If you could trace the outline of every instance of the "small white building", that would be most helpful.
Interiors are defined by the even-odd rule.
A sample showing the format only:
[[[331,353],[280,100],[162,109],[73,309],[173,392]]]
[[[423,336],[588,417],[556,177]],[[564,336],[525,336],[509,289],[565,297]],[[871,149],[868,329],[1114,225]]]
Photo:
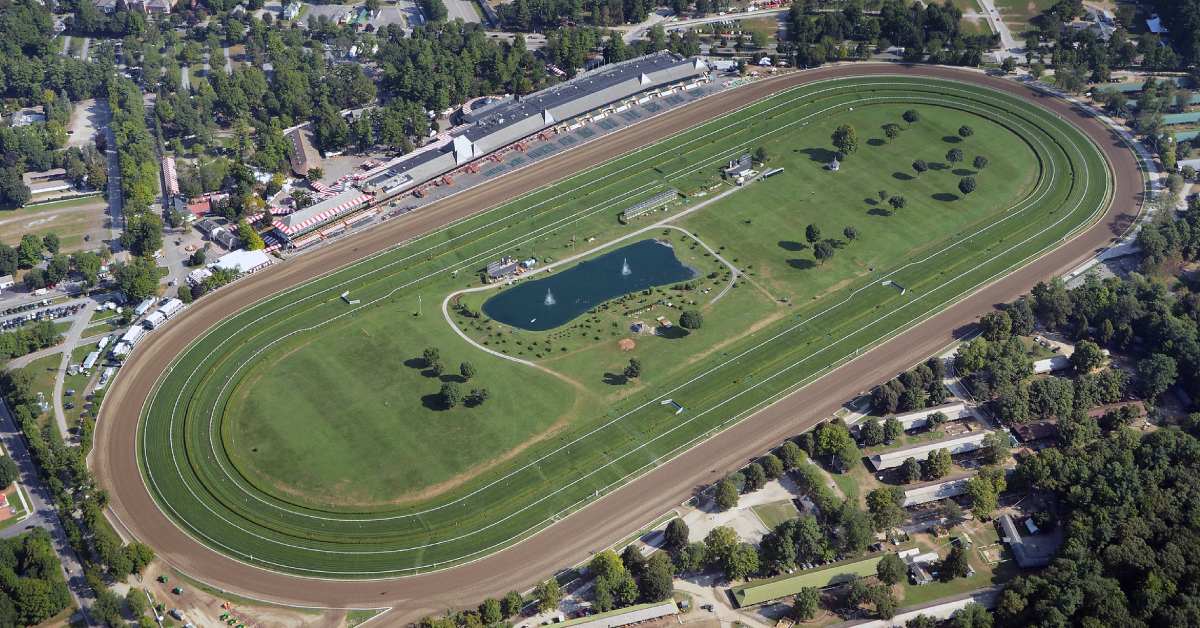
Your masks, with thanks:
[[[4,275],[0,277],[0,291],[11,289],[15,286],[15,280],[13,275]]]
[[[147,329],[152,330],[166,322],[166,316],[160,311],[156,311],[147,316],[143,323]]]
[[[156,302],[156,301],[152,296],[142,301],[134,310],[135,316],[142,316],[152,308]]]
[[[298,2],[289,2],[284,7],[282,13],[282,18],[289,20],[295,19],[300,13],[302,5]]]
[[[95,365],[100,356],[100,351],[94,351],[87,354],[82,364],[82,369],[85,371],[90,371]]]
[[[1044,374],[1054,372],[1063,371],[1071,368],[1071,363],[1068,357],[1061,355],[1057,355],[1046,359],[1038,360],[1033,363],[1033,370],[1035,374]]]
[[[251,274],[269,266],[272,262],[271,256],[261,250],[252,250],[239,249],[221,257],[209,267],[232,271],[241,274]]]
[[[165,301],[157,311],[163,315],[164,319],[168,319],[172,317],[181,310],[183,309],[183,305],[182,301],[176,298],[172,298]]]
[[[948,421],[952,421],[971,417],[972,415],[965,402],[957,402],[896,415],[894,417],[906,431],[923,427],[927,425],[929,416],[939,412],[946,416]]]

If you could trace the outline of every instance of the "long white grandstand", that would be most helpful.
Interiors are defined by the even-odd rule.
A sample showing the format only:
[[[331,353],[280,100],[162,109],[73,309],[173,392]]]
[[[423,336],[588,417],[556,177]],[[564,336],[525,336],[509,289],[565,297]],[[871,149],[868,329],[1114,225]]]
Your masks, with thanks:
[[[432,143],[414,152],[384,164],[347,182],[342,191],[314,205],[275,219],[271,236],[284,247],[300,248],[376,215],[384,202],[410,192],[420,196],[422,187],[436,181],[449,181],[450,175],[459,167],[474,172],[476,162],[499,150],[537,135],[553,131],[566,131],[614,111],[655,96],[671,94],[675,89],[693,87],[708,76],[709,67],[700,58],[687,58],[664,51],[582,73],[570,80],[520,98],[505,97],[495,98],[465,113],[466,123],[441,135]]]

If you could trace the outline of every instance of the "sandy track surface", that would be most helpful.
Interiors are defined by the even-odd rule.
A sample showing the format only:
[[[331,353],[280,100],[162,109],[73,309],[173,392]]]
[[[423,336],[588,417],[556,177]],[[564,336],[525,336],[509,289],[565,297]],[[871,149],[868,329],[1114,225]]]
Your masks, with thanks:
[[[469,605],[513,589],[524,589],[558,569],[583,560],[690,496],[697,489],[831,414],[841,403],[943,348],[989,307],[1026,293],[1034,284],[1072,269],[1126,231],[1141,208],[1143,184],[1135,159],[1116,134],[1069,102],[1039,93],[1023,85],[970,71],[941,67],[861,64],[822,68],[768,79],[694,103],[666,117],[656,118],[446,200],[245,279],[196,304],[166,328],[148,337],[113,383],[98,424],[91,462],[100,483],[110,494],[110,517],[122,533],[150,544],[169,564],[223,589],[274,602],[339,608],[391,606],[395,609],[372,625],[402,625],[426,614]],[[525,541],[469,564],[435,573],[381,581],[319,581],[265,571],[214,552],[185,534],[159,510],[143,483],[136,461],[136,426],[142,407],[158,377],[186,345],[220,320],[274,293],[433,229],[682,130],[786,88],[816,80],[863,75],[904,75],[950,79],[991,87],[1037,103],[1074,122],[1100,146],[1114,169],[1114,200],[1099,222],[1052,252],[980,290],[909,331],[880,346]]]

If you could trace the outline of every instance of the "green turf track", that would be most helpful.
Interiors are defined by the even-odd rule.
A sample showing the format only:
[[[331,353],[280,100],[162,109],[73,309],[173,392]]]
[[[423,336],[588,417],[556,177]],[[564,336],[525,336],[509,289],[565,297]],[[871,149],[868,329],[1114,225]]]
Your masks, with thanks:
[[[140,463],[152,493],[165,513],[201,542],[238,559],[278,571],[328,578],[392,577],[443,568],[493,552],[533,532],[821,375],[862,349],[879,343],[1051,248],[1100,216],[1112,192],[1107,164],[1094,145],[1069,123],[1022,100],[974,86],[923,79],[872,77],[819,82],[798,87],[653,146],[631,154],[260,303],[222,322],[181,354],[155,389],[140,426]],[[859,106],[881,101],[959,107],[1003,123],[1027,140],[1041,159],[1041,176],[1027,198],[980,229],[954,236],[953,243],[920,260],[897,260],[889,277],[908,288],[906,296],[876,283],[855,286],[797,310],[796,316],[763,331],[647,393],[608,409],[607,416],[533,447],[508,464],[432,501],[383,512],[359,513],[320,511],[280,501],[246,484],[232,469],[221,447],[219,417],[243,365],[280,338],[294,338],[337,317],[354,315],[337,296],[348,289],[367,307],[383,307],[445,277],[451,269],[469,269],[535,235],[563,230],[602,213],[606,221],[633,198],[698,168],[718,164],[759,135],[831,107]],[[657,403],[668,395],[689,408],[675,416]],[[362,461],[362,473],[371,473],[371,461]]]

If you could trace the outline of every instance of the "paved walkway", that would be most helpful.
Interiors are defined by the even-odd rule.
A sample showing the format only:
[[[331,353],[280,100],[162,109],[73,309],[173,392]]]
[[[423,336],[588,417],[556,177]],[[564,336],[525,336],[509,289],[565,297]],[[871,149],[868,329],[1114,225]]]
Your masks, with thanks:
[[[763,622],[760,616],[738,611],[729,605],[728,596],[716,586],[722,581],[718,575],[704,574],[688,579],[675,579],[673,588],[688,593],[693,597],[693,609],[687,617],[687,621],[693,621],[707,615],[720,622],[722,626],[746,625],[755,628],[770,628],[771,624]],[[711,611],[700,608],[706,605],[711,605]]]
[[[23,437],[5,402],[0,401],[0,438],[19,467],[21,484],[27,489],[33,511],[27,520],[0,533],[0,537],[14,536],[32,527],[46,528],[50,533],[54,547],[61,561],[74,603],[83,613],[83,618],[88,625],[93,625],[88,614],[92,601],[92,593],[85,580],[81,563],[68,542],[57,511],[52,504],[53,498],[38,474]]]
[[[96,301],[90,299],[85,307],[76,314],[62,344],[63,351],[59,366],[55,376],[52,404],[55,418],[61,437],[69,444],[79,444],[75,439],[69,437],[69,427],[66,421],[62,400],[65,375],[66,370],[72,358],[72,354],[98,305]]]
[[[1025,53],[1023,47],[1019,46],[1007,24],[1003,21],[1003,17],[996,8],[994,0],[978,0],[993,31],[999,34],[1001,41],[1000,57],[1015,56]]]
[[[111,109],[109,103],[101,100],[102,105],[98,121],[106,137],[106,155],[108,163],[108,196],[109,202],[111,247],[114,251],[119,249],[118,241],[123,229],[121,177],[120,173],[119,158],[117,153],[115,136],[111,128]]]

